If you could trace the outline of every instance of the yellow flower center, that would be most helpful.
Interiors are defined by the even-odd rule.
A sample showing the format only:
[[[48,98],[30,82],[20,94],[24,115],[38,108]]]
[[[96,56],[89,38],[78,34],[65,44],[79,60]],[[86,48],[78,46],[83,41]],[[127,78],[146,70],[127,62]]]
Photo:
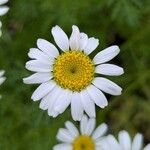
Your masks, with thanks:
[[[90,84],[94,77],[94,72],[95,68],[93,63],[89,57],[82,52],[78,51],[68,51],[58,56],[58,57],[55,61],[53,68],[53,73],[54,79],[57,83],[59,85],[63,88],[72,90],[73,91],[80,91],[87,87]]]
[[[84,135],[82,135],[80,136],[74,140],[73,145],[73,150],[95,150],[95,147],[93,139],[91,137]]]

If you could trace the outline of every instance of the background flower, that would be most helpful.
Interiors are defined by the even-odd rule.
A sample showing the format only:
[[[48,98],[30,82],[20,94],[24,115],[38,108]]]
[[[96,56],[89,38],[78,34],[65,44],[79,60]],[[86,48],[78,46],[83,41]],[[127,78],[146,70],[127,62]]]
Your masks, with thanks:
[[[150,144],[146,145],[143,149],[143,136],[141,134],[137,133],[133,139],[133,141],[132,141],[130,136],[127,131],[120,131],[118,137],[118,142],[113,135],[109,135],[102,141],[104,142],[101,142],[103,149],[104,150],[108,150],[112,149],[119,150],[150,150]]]

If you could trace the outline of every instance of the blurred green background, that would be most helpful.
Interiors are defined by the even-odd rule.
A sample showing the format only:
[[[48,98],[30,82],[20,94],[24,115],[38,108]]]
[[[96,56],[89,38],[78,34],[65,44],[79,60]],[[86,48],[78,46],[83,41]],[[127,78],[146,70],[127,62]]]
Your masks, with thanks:
[[[37,85],[26,85],[22,83],[22,78],[32,74],[25,69],[25,63],[28,59],[27,55],[29,48],[36,47],[36,42],[37,38],[44,38],[53,42],[52,36],[50,32],[52,27],[56,25],[60,25],[69,36],[71,32],[71,26],[74,24],[78,25],[81,31],[83,31],[89,35],[100,39],[100,44],[97,51],[114,44],[120,45],[121,53],[112,62],[125,68],[125,74],[120,77],[111,77],[111,79],[123,87],[123,94],[118,97],[112,97],[108,96],[109,104],[105,110],[97,108],[97,125],[103,122],[108,124],[110,129],[109,132],[117,135],[119,130],[126,129],[132,136],[137,132],[141,132],[145,138],[145,142],[150,142],[150,0],[88,0],[84,1],[78,0],[73,1],[69,0],[14,0],[10,0],[7,5],[10,7],[10,11],[3,17],[1,19],[3,23],[3,34],[0,40],[0,69],[5,69],[7,80],[0,88],[0,93],[4,96],[0,101],[0,150],[45,150],[52,149],[52,147],[56,142],[55,138],[58,128],[63,127],[66,120],[71,120],[70,111],[69,109],[63,114],[56,119],[53,119],[48,116],[46,111],[40,110],[37,102],[33,102],[30,98]]]

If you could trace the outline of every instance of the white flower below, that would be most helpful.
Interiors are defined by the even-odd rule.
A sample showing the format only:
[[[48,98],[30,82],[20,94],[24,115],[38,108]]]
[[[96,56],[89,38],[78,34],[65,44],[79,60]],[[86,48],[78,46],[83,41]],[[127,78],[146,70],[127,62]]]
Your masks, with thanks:
[[[104,150],[108,150],[112,149],[117,150],[150,150],[150,144],[149,144],[143,148],[143,138],[141,134],[137,133],[133,139],[133,142],[131,139],[130,134],[129,136],[128,132],[124,131],[121,131],[120,133],[119,131],[118,140],[112,135],[108,135],[105,139],[104,138],[102,143],[101,141],[101,145],[103,149]]]
[[[96,120],[93,118],[88,119],[86,115],[84,115],[81,120],[80,123],[80,131],[76,128],[74,124],[69,121],[68,120],[65,124],[65,128],[62,128],[58,130],[57,137],[56,135],[58,141],[62,143],[59,144],[54,146],[53,149],[54,150],[101,150],[101,142],[103,141],[103,137],[107,131],[107,125],[104,123],[100,125],[95,129]]]
[[[105,108],[108,104],[108,102],[103,92],[113,95],[119,95],[122,93],[122,89],[118,85],[104,77],[99,76],[101,75],[116,76],[122,75],[124,72],[123,68],[112,64],[106,63],[115,57],[120,51],[119,47],[115,45],[100,51],[92,60],[89,55],[96,49],[99,44],[99,40],[93,37],[89,37],[84,33],[79,31],[79,28],[73,24],[72,29],[72,33],[69,39],[66,33],[58,26],[53,27],[51,31],[59,50],[51,43],[43,39],[37,39],[37,48],[31,48],[28,54],[31,60],[26,63],[26,68],[31,71],[35,72],[34,74],[28,77],[23,79],[24,83],[29,84],[41,84],[35,91],[32,96],[32,99],[35,101],[41,100],[40,108],[44,110],[48,110],[49,116],[55,117],[64,112],[69,105],[71,105],[71,113],[74,120],[80,121],[83,115],[84,110],[89,117],[96,117],[95,108],[95,104],[101,108]]]

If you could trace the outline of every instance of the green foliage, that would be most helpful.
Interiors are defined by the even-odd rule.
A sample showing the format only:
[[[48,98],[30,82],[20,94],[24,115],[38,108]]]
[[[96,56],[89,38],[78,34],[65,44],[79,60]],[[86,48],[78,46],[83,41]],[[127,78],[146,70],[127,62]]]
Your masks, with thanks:
[[[97,123],[107,122],[110,128],[110,132],[117,133],[120,129],[125,129],[134,135],[137,132],[142,132],[145,137],[145,142],[150,141],[150,86],[150,44],[149,40],[150,30],[150,0],[90,0],[84,1],[78,0],[74,1],[68,0],[41,0],[32,0],[28,1],[24,0],[12,0],[8,3],[10,10],[8,14],[2,18],[3,24],[3,35],[0,41],[0,68],[6,70],[7,81],[0,88],[0,93],[2,93],[3,97],[0,101],[0,150],[35,150],[42,150],[52,149],[52,147],[56,142],[55,137],[58,128],[63,127],[65,120],[71,120],[70,109],[56,119],[50,118],[47,113],[38,108],[38,103],[33,102],[30,98],[36,86],[22,84],[22,78],[31,74],[24,67],[25,63],[28,59],[27,54],[30,47],[36,47],[36,40],[41,37],[53,41],[50,31],[51,27],[57,24],[60,26],[70,35],[71,31],[71,26],[74,24],[78,25],[82,31],[86,32],[90,36],[94,36],[100,39],[100,45],[97,51],[99,51],[108,46],[114,44],[120,45],[121,53],[113,62],[125,68],[125,74],[121,77],[113,77],[111,78],[124,88],[123,95],[119,97],[109,97],[109,106],[104,110],[97,108]]]

